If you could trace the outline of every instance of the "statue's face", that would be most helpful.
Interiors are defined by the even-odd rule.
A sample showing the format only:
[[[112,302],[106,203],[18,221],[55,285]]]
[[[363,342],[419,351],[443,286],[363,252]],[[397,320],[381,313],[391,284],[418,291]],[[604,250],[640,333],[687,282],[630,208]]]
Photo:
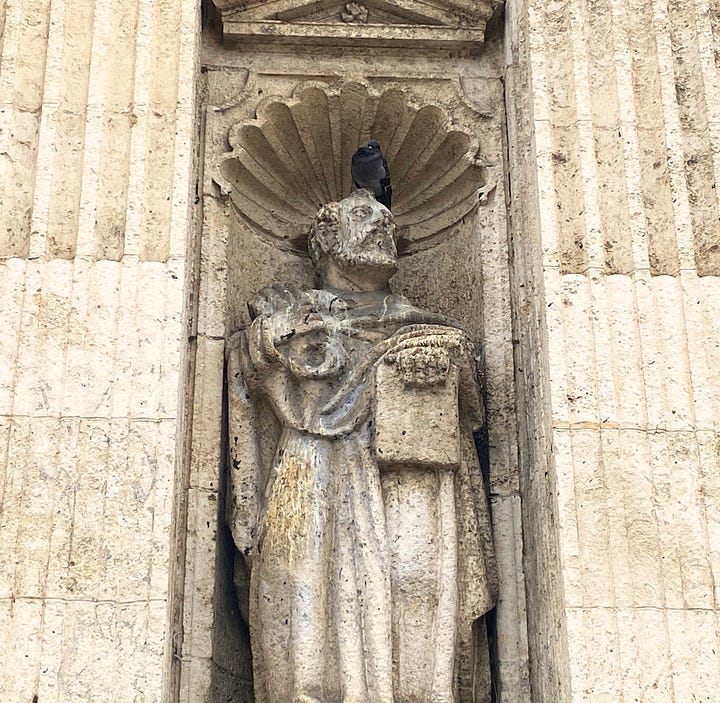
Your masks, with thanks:
[[[388,273],[388,278],[395,272],[397,264],[397,252],[394,236],[394,226],[391,213],[382,205],[369,196],[352,196],[340,202],[338,239],[339,246],[333,257],[338,265],[349,268],[362,268]]]

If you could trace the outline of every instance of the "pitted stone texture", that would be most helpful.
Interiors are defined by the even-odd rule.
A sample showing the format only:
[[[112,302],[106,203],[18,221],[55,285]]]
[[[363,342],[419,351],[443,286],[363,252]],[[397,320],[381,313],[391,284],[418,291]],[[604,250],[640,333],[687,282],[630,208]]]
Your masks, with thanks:
[[[0,107],[0,323],[0,473],[5,477],[0,492],[0,651],[0,699],[33,701],[160,700],[174,687],[170,677],[171,628],[169,610],[176,561],[174,506],[183,410],[179,391],[185,355],[186,255],[190,241],[190,207],[198,4],[182,0],[105,2],[84,0],[74,3],[4,3],[0,12],[0,80],[3,103]]]
[[[0,600],[9,610],[0,634],[4,642],[23,641],[22,666],[13,653],[3,659],[2,697],[10,696],[35,680],[35,692],[49,700],[86,700],[93,683],[115,700],[132,700],[135,685],[160,698],[168,624],[167,603],[172,559],[169,547],[173,509],[182,299],[182,276],[162,264],[54,260],[49,262],[10,260],[2,263],[11,280],[24,273],[17,297],[8,296],[5,310],[14,322],[14,344],[2,348],[13,355],[2,388],[3,468]],[[40,610],[35,626],[23,619],[23,604],[35,603]],[[61,662],[76,661],[83,670],[76,676]],[[82,616],[94,620],[92,632],[76,619]],[[33,640],[25,628],[37,626],[42,634]],[[54,622],[49,621],[51,609],[61,608]],[[141,629],[132,631],[122,612]]]
[[[562,273],[585,273],[589,267],[613,274],[648,268],[653,275],[677,275],[681,269],[695,268],[700,275],[720,275],[720,207],[714,183],[720,173],[718,119],[718,79],[714,49],[717,32],[708,3],[674,1],[659,4],[644,0],[630,4],[617,0],[604,0],[587,5],[580,3],[515,3],[532,8],[531,43],[537,60],[532,60],[532,80],[535,87],[534,117],[542,126],[537,145],[539,162],[546,171],[548,197],[542,203],[554,216],[553,245]]]
[[[530,645],[535,696],[554,701],[713,700],[720,681],[717,652],[717,492],[715,470],[720,408],[712,391],[720,381],[717,299],[719,281],[705,243],[717,227],[698,224],[714,206],[707,198],[714,176],[703,177],[711,150],[717,77],[709,65],[712,37],[708,13],[695,4],[637,2],[633,6],[611,0],[586,6],[582,3],[510,3],[508,21],[509,123],[512,191],[523,195],[512,203],[513,293],[519,404],[523,417],[520,446]],[[611,180],[610,169],[624,171],[621,180]]]
[[[135,0],[126,0],[115,6],[83,0],[69,4],[13,4],[5,14],[0,59],[3,102],[0,112],[0,197],[3,207],[0,231],[0,257],[72,258],[76,255],[119,261],[124,254],[138,255],[144,260],[165,261],[171,256],[185,257],[184,233],[188,217],[189,174],[187,166],[192,160],[196,26],[196,5],[186,0],[171,0],[150,4]]]
[[[446,374],[437,382],[423,383],[426,377],[422,372],[417,380],[414,373],[409,384],[406,375],[393,364],[380,365],[377,374],[374,438],[376,456],[380,465],[399,465],[416,463],[429,467],[454,471],[460,464],[459,417],[457,402],[457,369],[450,371],[448,361],[442,365]]]

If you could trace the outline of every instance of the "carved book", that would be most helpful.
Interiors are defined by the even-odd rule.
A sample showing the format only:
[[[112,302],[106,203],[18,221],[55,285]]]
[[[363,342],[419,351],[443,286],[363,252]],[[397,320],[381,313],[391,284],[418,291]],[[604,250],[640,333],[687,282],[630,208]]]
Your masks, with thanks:
[[[417,467],[456,470],[460,461],[458,389],[458,369],[451,365],[445,380],[434,385],[422,386],[409,384],[397,365],[381,363],[377,369],[376,382],[376,400],[374,424],[374,446],[377,460],[381,469],[412,469]]]

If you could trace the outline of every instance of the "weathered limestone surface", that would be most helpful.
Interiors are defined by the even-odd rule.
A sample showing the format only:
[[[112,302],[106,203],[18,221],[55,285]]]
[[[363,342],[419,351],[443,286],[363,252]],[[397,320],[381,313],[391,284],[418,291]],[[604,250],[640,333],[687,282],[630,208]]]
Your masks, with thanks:
[[[509,280],[501,208],[480,209],[477,225],[497,224],[460,272],[468,296],[451,304],[483,316],[462,321],[485,339],[493,519],[499,555],[498,654],[502,700],[527,700],[524,622],[526,592],[534,693],[537,701],[715,701],[720,683],[717,601],[720,578],[720,400],[720,228],[718,224],[720,12],[710,0],[507,0],[506,85],[512,256]],[[195,0],[4,0],[0,5],[0,692],[1,701],[160,700],[180,686],[180,700],[208,700],[221,676],[248,684],[249,674],[230,645],[243,636],[215,617],[218,602],[232,602],[215,578],[228,550],[217,530],[222,497],[222,371],[226,323],[237,326],[239,306],[227,298],[227,276],[241,262],[262,282],[274,253],[265,243],[250,248],[247,230],[230,228],[224,208],[214,203],[203,211],[209,232],[197,261],[192,234],[194,105],[199,5]],[[258,55],[235,67],[211,52],[208,62],[226,81],[206,103],[221,114],[264,71],[275,75],[286,98],[299,75],[336,79],[369,72],[363,57],[320,70],[306,58]],[[439,245],[406,261],[399,277],[406,294],[426,304],[456,260],[451,246]],[[448,64],[416,57],[376,70],[403,79],[422,70],[445,81]],[[195,354],[182,315],[198,304],[197,373],[186,372]],[[471,71],[462,79],[466,95],[482,101],[489,77]],[[517,480],[513,392],[519,420],[521,512]],[[282,276],[301,280],[305,265],[287,256]],[[218,195],[201,187],[198,197]]]
[[[544,701],[715,701],[720,689],[718,625],[719,450],[720,314],[720,232],[717,195],[718,139],[717,8],[705,2],[622,0],[543,2],[517,0],[508,4],[507,73],[516,370],[521,426],[521,467],[531,660],[535,698]]]
[[[186,255],[191,239],[190,199],[194,149],[196,52],[199,6],[194,0],[7,1],[0,4],[0,490],[0,701],[160,701],[171,685],[170,601],[174,577],[175,479],[181,451],[183,407],[180,379],[185,376],[187,334],[183,320],[189,276]]]

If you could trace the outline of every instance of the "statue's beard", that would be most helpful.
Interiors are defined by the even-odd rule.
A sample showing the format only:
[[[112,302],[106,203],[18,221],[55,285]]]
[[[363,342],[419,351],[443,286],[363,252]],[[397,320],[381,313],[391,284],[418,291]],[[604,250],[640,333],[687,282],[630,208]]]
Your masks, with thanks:
[[[380,249],[367,248],[361,249],[347,247],[333,254],[333,258],[340,267],[344,269],[355,269],[359,268],[370,269],[379,272],[385,272],[391,274],[395,272],[397,268],[397,264],[396,257]]]
[[[340,267],[348,269],[359,268],[371,269],[379,273],[383,272],[391,274],[397,270],[397,259],[395,250],[388,251],[387,242],[387,232],[375,230],[364,233],[362,239],[350,237],[337,239],[333,247],[332,256]]]

